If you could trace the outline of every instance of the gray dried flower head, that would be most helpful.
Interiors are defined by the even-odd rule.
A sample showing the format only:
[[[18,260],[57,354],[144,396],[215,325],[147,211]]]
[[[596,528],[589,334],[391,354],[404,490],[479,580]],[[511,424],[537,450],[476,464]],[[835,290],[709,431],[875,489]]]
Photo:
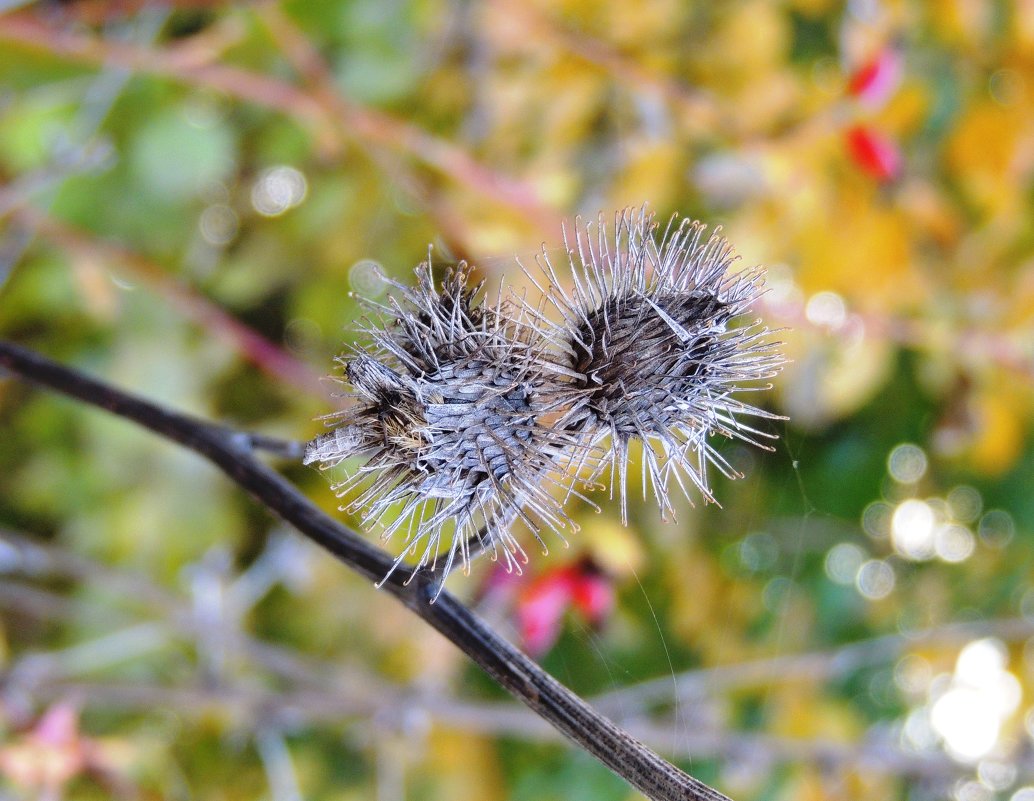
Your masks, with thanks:
[[[627,518],[627,476],[632,442],[643,443],[643,492],[649,484],[662,512],[673,512],[668,486],[674,481],[689,498],[686,478],[709,501],[714,501],[707,473],[711,465],[730,478],[739,474],[708,440],[713,433],[761,446],[774,435],[756,429],[743,418],[780,418],[733,396],[760,388],[784,363],[760,322],[739,322],[761,292],[764,274],[757,268],[731,273],[734,256],[726,240],[698,223],[673,217],[659,237],[657,224],[645,208],[617,213],[612,237],[601,218],[594,224],[576,224],[573,242],[565,234],[574,285],[567,291],[543,249],[539,272],[524,270],[544,296],[536,305],[520,297],[487,304],[466,263],[450,270],[436,286],[428,262],[418,266],[413,289],[386,279],[397,291],[386,307],[367,301],[380,318],[363,326],[373,345],[341,358],[352,405],[326,419],[335,427],[309,444],[304,462],[330,468],[354,456],[364,459],[334,490],[349,499],[343,510],[362,513],[364,526],[379,521],[387,538],[401,531],[408,543],[396,562],[417,554],[414,569],[435,568],[441,551],[446,553],[443,575],[448,575],[458,555],[466,569],[473,549],[502,553],[509,570],[528,560],[510,527],[520,518],[544,547],[542,532],[576,528],[563,509],[579,472],[591,484],[607,472],[612,494],[618,486],[623,520]]]
[[[417,267],[417,287],[411,288],[389,281],[401,294],[378,308],[382,318],[364,326],[373,343],[372,351],[338,359],[345,367],[344,382],[351,386],[352,406],[327,418],[337,427],[310,443],[304,461],[330,467],[356,455],[367,460],[333,489],[350,500],[342,510],[362,513],[364,526],[379,520],[384,526],[384,538],[403,531],[408,545],[396,562],[419,552],[415,568],[434,567],[442,549],[446,552],[443,575],[448,575],[457,554],[466,568],[471,544],[504,555],[509,570],[528,560],[509,528],[519,517],[542,543],[540,531],[574,528],[557,499],[544,488],[558,482],[553,473],[560,450],[573,438],[540,422],[551,411],[540,399],[548,375],[542,373],[541,346],[517,309],[513,320],[501,298],[489,306],[480,297],[482,284],[468,287],[471,270],[465,263],[449,271],[439,287],[435,287],[429,262]]]
[[[690,497],[682,477],[687,477],[707,501],[715,502],[707,475],[710,464],[730,478],[741,476],[707,439],[714,432],[766,448],[757,438],[774,436],[748,425],[742,418],[779,418],[733,397],[733,393],[762,389],[756,383],[776,375],[783,362],[759,321],[740,327],[729,326],[760,296],[764,273],[758,268],[729,273],[735,255],[717,231],[706,237],[703,224],[674,216],[658,239],[655,218],[644,208],[617,213],[611,238],[601,216],[595,225],[576,223],[573,243],[564,230],[574,287],[567,292],[544,250],[537,260],[548,279],[548,289],[539,286],[559,320],[551,320],[542,307],[526,309],[558,351],[554,357],[567,379],[560,390],[566,397],[567,409],[558,427],[584,436],[577,462],[591,466],[591,482],[608,470],[612,493],[618,484],[623,520],[627,520],[627,474],[631,441],[643,442],[643,493],[648,482],[662,512],[673,512],[668,490],[671,479]],[[537,277],[525,271],[538,286]]]

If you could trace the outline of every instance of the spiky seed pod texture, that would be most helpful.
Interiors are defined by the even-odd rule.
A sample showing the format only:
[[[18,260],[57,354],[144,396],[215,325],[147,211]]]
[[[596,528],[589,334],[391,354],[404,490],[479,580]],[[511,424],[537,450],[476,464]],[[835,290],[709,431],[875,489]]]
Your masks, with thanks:
[[[398,559],[417,554],[416,568],[433,567],[442,552],[446,553],[443,575],[448,575],[457,555],[466,568],[471,544],[504,556],[509,569],[518,568],[528,557],[509,529],[519,517],[542,543],[539,531],[573,527],[559,502],[548,490],[559,451],[571,438],[539,422],[548,409],[540,404],[543,363],[540,348],[519,315],[508,317],[501,299],[488,306],[481,297],[482,284],[468,287],[471,270],[465,263],[448,272],[439,287],[434,284],[429,263],[418,266],[415,289],[389,281],[399,293],[387,306],[378,307],[381,319],[364,326],[373,343],[372,351],[338,359],[345,366],[344,382],[352,387],[352,406],[327,418],[337,427],[309,444],[304,463],[330,467],[357,455],[367,460],[333,489],[350,499],[342,510],[362,514],[364,526],[380,520],[386,538],[403,531],[408,545]]]
[[[686,479],[708,501],[714,501],[707,473],[710,465],[732,479],[739,475],[708,439],[715,433],[763,447],[769,435],[745,421],[779,417],[734,397],[775,375],[783,362],[760,322],[738,323],[761,293],[763,274],[759,268],[731,272],[735,254],[716,230],[706,237],[703,224],[673,217],[662,233],[646,208],[618,212],[611,235],[603,221],[576,225],[573,238],[565,233],[572,282],[569,290],[543,249],[538,270],[524,270],[543,295],[536,305],[518,296],[486,303],[481,284],[468,286],[473,269],[462,263],[435,285],[429,261],[416,268],[417,284],[413,289],[386,279],[397,291],[385,307],[366,301],[379,318],[363,327],[373,346],[341,358],[352,405],[326,419],[336,428],[309,444],[304,462],[329,468],[355,456],[366,460],[333,488],[348,501],[343,510],[362,515],[364,527],[380,521],[386,538],[402,531],[408,544],[396,563],[416,554],[415,569],[434,568],[444,550],[443,581],[458,557],[466,568],[473,548],[504,556],[508,569],[519,569],[528,558],[510,528],[520,518],[546,550],[541,534],[577,528],[563,510],[578,473],[590,484],[606,474],[620,496],[622,518],[627,521],[627,478],[632,442],[642,442],[643,493],[649,485],[663,513],[674,512],[668,489],[673,481],[692,499]]]
[[[595,224],[576,223],[573,238],[564,230],[573,284],[568,291],[544,250],[537,260],[549,283],[544,288],[533,271],[525,270],[544,293],[547,309],[528,309],[557,350],[556,358],[567,377],[563,389],[568,407],[560,426],[567,432],[579,432],[585,439],[579,452],[595,480],[608,471],[612,493],[617,485],[623,520],[627,520],[627,478],[630,442],[643,442],[642,481],[644,494],[649,483],[662,513],[674,512],[668,491],[672,479],[690,499],[684,479],[688,478],[706,501],[714,501],[708,477],[709,465],[731,478],[741,477],[708,439],[714,433],[765,447],[758,439],[773,436],[748,424],[744,419],[779,417],[733,397],[734,393],[765,388],[757,384],[776,375],[783,362],[759,320],[735,327],[729,324],[746,312],[762,292],[763,272],[758,268],[729,272],[736,258],[728,242],[715,231],[708,235],[702,223],[673,217],[658,237],[658,225],[645,208],[617,213],[611,236],[601,215]]]

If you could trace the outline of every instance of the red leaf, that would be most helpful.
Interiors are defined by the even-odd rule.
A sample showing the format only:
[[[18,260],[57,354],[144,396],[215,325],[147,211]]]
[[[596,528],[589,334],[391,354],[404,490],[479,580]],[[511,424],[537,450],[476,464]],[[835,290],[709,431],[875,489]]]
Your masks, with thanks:
[[[519,601],[517,615],[523,644],[526,651],[533,656],[538,656],[549,650],[559,636],[563,616],[571,602],[574,593],[575,573],[569,568],[563,568],[544,575],[530,585]]]
[[[47,746],[57,748],[66,746],[75,742],[79,736],[78,725],[78,710],[72,704],[65,702],[53,704],[38,721],[33,731],[33,736],[38,742]]]
[[[587,559],[578,563],[547,572],[534,581],[521,595],[516,611],[523,644],[528,653],[537,656],[549,650],[560,635],[564,615],[571,606],[591,625],[597,626],[603,623],[614,607],[615,597],[611,579]]]
[[[892,180],[900,174],[903,164],[901,153],[896,143],[887,137],[865,126],[855,126],[847,131],[846,136],[848,150],[853,161],[866,173],[884,182]]]
[[[884,104],[893,94],[900,83],[903,71],[903,61],[900,52],[892,48],[885,48],[879,52],[870,60],[862,64],[850,77],[847,91],[867,106],[878,107]]]
[[[578,576],[574,586],[573,597],[573,604],[576,609],[583,614],[588,622],[593,626],[597,626],[604,622],[614,608],[615,596],[612,582],[607,576],[595,571],[587,571]]]

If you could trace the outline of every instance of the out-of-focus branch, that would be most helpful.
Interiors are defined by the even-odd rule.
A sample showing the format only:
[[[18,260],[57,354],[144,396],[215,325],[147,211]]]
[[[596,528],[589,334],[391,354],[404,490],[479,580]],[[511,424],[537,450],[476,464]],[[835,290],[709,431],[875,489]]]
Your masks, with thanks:
[[[77,0],[73,3],[65,3],[55,7],[48,8],[48,12],[82,24],[99,25],[137,14],[142,11],[154,7],[153,0],[87,0]],[[177,9],[187,9],[202,10],[220,5],[220,0],[163,0],[162,6]],[[37,0],[0,0],[0,13],[10,11],[19,7],[32,4]]]
[[[317,98],[290,84],[262,74],[220,64],[199,62],[197,52],[150,49],[55,29],[40,22],[26,12],[0,18],[0,40],[47,52],[57,57],[92,64],[110,64],[188,84],[214,89],[241,100],[277,110],[313,127],[319,137],[325,139],[329,128],[334,137],[340,133],[379,145],[389,146],[439,171],[485,198],[511,207],[544,229],[554,229],[558,216],[541,201],[531,186],[493,170],[475,160],[461,148],[395,116],[362,106],[336,93],[331,97]]]
[[[659,678],[597,696],[592,700],[599,706],[615,714],[621,709],[643,709],[661,703],[689,702],[700,697],[730,690],[771,685],[777,681],[816,682],[848,674],[852,671],[890,661],[909,649],[920,646],[952,645],[983,637],[998,637],[1007,641],[1020,641],[1034,635],[1034,620],[1020,617],[980,621],[957,622],[906,633],[892,634],[860,641],[824,651],[776,656],[770,658],[688,671],[679,675]]]
[[[26,175],[20,176],[2,193],[4,197],[0,201],[0,216],[6,214],[10,202],[24,202],[27,197],[45,188],[57,190],[68,177],[107,167],[112,154],[110,144],[97,134],[99,129],[131,77],[130,71],[106,65],[90,81],[81,94],[82,100],[71,120],[47,146],[51,163]],[[168,10],[164,7],[147,10],[136,19],[111,26],[112,31],[145,45],[152,43],[168,18]],[[17,225],[0,247],[0,284],[5,281],[35,238],[35,230]],[[41,207],[49,210],[54,200],[53,195],[40,199]]]
[[[543,43],[547,43],[596,67],[630,89],[638,96],[653,95],[668,102],[679,115],[681,129],[691,133],[713,136],[716,131],[729,131],[730,120],[722,118],[719,105],[705,92],[671,77],[646,68],[636,61],[625,56],[607,43],[573,30],[537,10],[533,5],[513,0],[495,0],[489,5],[495,13],[505,17],[508,25],[518,31],[507,40],[515,48],[540,47]]]
[[[325,109],[329,118],[340,120],[343,125],[350,113],[349,104],[335,83],[331,69],[321,54],[292,20],[275,5],[267,4],[258,7],[258,13],[270,35],[311,93]],[[368,156],[384,174],[416,200],[433,219],[441,236],[457,259],[473,260],[468,227],[444,194],[435,190],[424,176],[418,174],[405,163],[391,155],[379,141],[368,139],[361,142]],[[536,213],[542,224],[547,219],[546,215]],[[341,133],[347,137],[348,132],[345,128]]]
[[[904,347],[950,354],[954,363],[961,365],[977,365],[994,364],[1028,380],[1034,380],[1034,348],[1025,330],[1018,330],[1012,334],[999,331],[991,331],[964,324],[955,325],[949,334],[934,321],[870,312],[854,312],[846,319],[844,327],[833,330],[808,320],[803,302],[774,301],[769,298],[762,298],[767,318],[774,324],[797,330],[818,329],[827,331],[833,336],[846,339],[853,335],[852,324],[861,324],[864,335],[885,339]]]
[[[301,91],[287,83],[253,72],[223,65],[199,62],[197,54],[191,50],[177,51],[148,49],[120,42],[106,40],[53,28],[35,19],[31,13],[23,12],[0,18],[0,40],[49,53],[55,57],[92,65],[107,64],[146,74],[156,75],[223,92],[230,96],[265,107],[272,108],[318,128],[330,125],[318,103]]]
[[[19,662],[12,667],[26,682],[17,688],[49,703],[72,697],[108,710],[141,710],[159,706],[175,709],[179,715],[207,717],[215,713],[246,727],[303,719],[312,725],[338,723],[344,718],[377,716],[380,720],[425,720],[448,728],[494,736],[511,736],[532,741],[555,742],[560,735],[540,718],[513,704],[465,701],[446,694],[409,691],[401,687],[308,681],[295,676],[296,686],[267,691],[255,684],[222,683],[218,686],[170,686],[154,684],[91,681],[38,669],[44,665],[33,655],[33,664],[18,672]],[[703,730],[640,714],[631,719],[627,729],[646,743],[677,758],[745,759],[797,764],[807,762],[843,768],[860,766],[894,775],[905,775],[948,781],[966,773],[966,768],[942,753],[918,753],[902,748],[895,738],[881,737],[860,742],[784,737],[726,730],[713,724]],[[77,606],[51,593],[11,583],[0,587],[0,604],[13,606],[33,615],[64,614]],[[1034,765],[1024,765],[1022,771],[1030,773]]]
[[[6,572],[24,575],[28,578],[63,578],[100,588],[125,600],[144,605],[164,623],[185,638],[196,638],[203,624],[188,601],[141,575],[109,567],[60,547],[41,544],[9,531],[0,530],[0,552]],[[304,656],[292,649],[254,637],[238,627],[226,627],[216,633],[233,649],[267,671],[303,686],[317,686],[328,692],[339,693],[344,689],[372,698],[384,689],[384,683],[354,666],[320,661]],[[84,602],[73,603],[61,595],[10,581],[0,584],[0,604],[16,607],[25,614],[43,618],[68,618],[78,613]],[[96,612],[98,617],[111,617],[111,606],[106,604]]]
[[[12,343],[0,342],[0,366],[33,382],[132,421],[203,456],[268,509],[364,577],[376,583],[457,646],[498,683],[570,739],[646,795],[657,801],[722,801],[727,797],[675,767],[599,713],[544,671],[535,662],[502,638],[450,593],[443,591],[434,602],[438,587],[433,577],[402,567],[392,572],[394,559],[318,509],[280,475],[257,460],[217,426],[170,411],[92,379]]]
[[[128,278],[142,282],[215,337],[222,339],[260,369],[272,377],[324,399],[330,394],[320,376],[315,370],[231,315],[216,304],[173,278],[157,264],[119,244],[97,238],[91,234],[58,221],[28,205],[18,205],[9,211],[13,219],[30,228],[70,253],[98,260],[124,271]]]
[[[0,218],[7,216],[27,204],[32,197],[59,184],[71,176],[89,173],[100,167],[111,156],[110,147],[92,143],[74,150],[57,163],[51,166],[16,178],[0,191]]]
[[[311,88],[311,94],[328,112],[344,126],[350,126],[356,118],[365,119],[372,135],[365,137],[372,147],[382,142],[419,156],[425,162],[485,196],[504,199],[538,227],[544,235],[553,235],[558,219],[557,214],[542,203],[531,186],[485,168],[460,146],[433,136],[407,122],[361,107],[346,97],[336,85],[329,67],[320,53],[293,21],[275,4],[267,3],[259,6],[259,13],[269,31],[294,68]]]
[[[1034,619],[1015,617],[951,623],[847,643],[827,650],[783,655],[685,671],[673,677],[666,676],[595,696],[594,704],[618,718],[641,719],[649,709],[661,705],[691,703],[731,691],[767,687],[786,682],[816,683],[844,677],[858,670],[890,662],[913,648],[954,647],[978,638],[995,637],[1008,642],[1021,642],[1034,635]],[[181,600],[144,577],[111,568],[54,545],[44,545],[9,531],[0,530],[0,545],[13,549],[5,560],[8,571],[23,573],[28,577],[64,577],[101,586],[129,599],[146,602],[182,633],[191,635],[194,625]],[[323,681],[341,669],[340,665],[301,659],[294,651],[241,634],[240,646],[249,656],[262,655],[259,664],[294,680],[331,688]],[[73,610],[62,597],[48,593],[35,592],[19,594],[21,606],[42,614],[69,614]]]
[[[33,686],[32,695],[48,702],[77,697],[88,705],[111,710],[137,711],[163,707],[176,710],[178,714],[207,718],[214,714],[247,725],[303,720],[312,725],[339,723],[343,718],[398,714],[411,721],[422,718],[446,728],[494,736],[509,736],[535,742],[556,742],[560,736],[540,719],[510,704],[465,701],[449,696],[401,693],[392,697],[341,695],[310,689],[282,689],[274,692],[251,686],[167,686],[158,684],[67,680],[46,682]],[[966,774],[968,769],[941,752],[909,752],[888,737],[860,743],[812,738],[799,738],[713,729],[706,731],[678,731],[672,721],[640,720],[628,727],[637,737],[676,758],[735,759],[793,764],[809,763],[845,769],[863,765],[868,770],[898,776],[912,776],[948,782]],[[1026,776],[1034,769],[1029,760],[1018,766]]]
[[[216,687],[88,682],[71,676],[32,673],[32,682],[20,688],[47,702],[73,697],[107,709],[134,710],[165,706],[185,715],[220,715],[243,725],[301,719],[312,724],[335,723],[346,717],[423,718],[449,728],[496,736],[506,735],[534,741],[555,741],[559,735],[540,718],[513,704],[466,701],[438,691],[432,693],[410,690],[352,673],[343,682],[340,664],[310,661],[288,649],[252,638],[243,632],[231,632],[236,649],[291,682],[272,694],[253,684],[224,683]],[[671,677],[598,697],[602,706],[628,718],[629,731],[655,748],[674,757],[737,759],[744,756],[776,762],[809,762],[846,767],[864,764],[890,774],[949,780],[964,774],[967,769],[942,753],[918,753],[902,747],[896,739],[876,738],[859,743],[784,737],[730,731],[709,723],[705,731],[647,714],[648,707],[671,700]],[[911,646],[954,645],[975,637],[994,636],[1010,641],[1024,640],[1034,632],[1033,621],[1018,618],[957,623],[854,643],[824,652],[779,657],[680,673],[678,702],[699,705],[704,699],[726,691],[785,682],[819,682],[894,658]],[[131,598],[162,599],[161,608],[173,607],[164,621],[188,637],[194,634],[194,622],[183,625],[184,611],[175,598],[142,577],[111,569],[57,547],[40,545],[4,531],[3,541],[14,547],[27,572],[42,576],[59,575],[103,585]],[[42,618],[82,613],[82,602],[71,602],[54,593],[11,582],[0,585],[0,605]]]

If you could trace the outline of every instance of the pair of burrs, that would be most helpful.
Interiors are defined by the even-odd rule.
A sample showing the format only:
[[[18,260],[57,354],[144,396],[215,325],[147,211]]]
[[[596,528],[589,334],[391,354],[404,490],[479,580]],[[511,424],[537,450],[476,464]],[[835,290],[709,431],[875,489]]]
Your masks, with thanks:
[[[532,269],[520,265],[540,296],[536,302],[500,290],[491,302],[484,297],[483,282],[471,285],[472,267],[460,263],[436,285],[429,260],[417,267],[415,288],[389,281],[396,293],[385,306],[366,301],[377,314],[362,329],[372,344],[340,358],[351,405],[325,419],[334,428],[309,444],[304,461],[329,468],[358,456],[363,459],[333,489],[347,501],[342,510],[361,515],[364,526],[381,525],[385,539],[401,533],[407,542],[395,565],[415,556],[414,569],[436,569],[444,552],[443,579],[459,560],[466,571],[473,554],[484,551],[519,572],[528,557],[512,530],[519,519],[546,551],[544,536],[578,529],[564,509],[571,496],[585,497],[575,486],[606,483],[620,498],[622,520],[626,522],[630,443],[642,442],[641,476],[664,514],[673,514],[670,488],[714,502],[708,475],[710,466],[732,479],[740,476],[709,440],[715,433],[763,447],[772,435],[746,423],[743,419],[779,417],[732,396],[764,388],[785,362],[760,320],[740,321],[762,292],[764,273],[759,267],[732,273],[735,254],[725,239],[698,222],[673,217],[662,231],[646,208],[618,212],[611,234],[602,218],[564,233],[570,265],[570,290],[543,250]]]

